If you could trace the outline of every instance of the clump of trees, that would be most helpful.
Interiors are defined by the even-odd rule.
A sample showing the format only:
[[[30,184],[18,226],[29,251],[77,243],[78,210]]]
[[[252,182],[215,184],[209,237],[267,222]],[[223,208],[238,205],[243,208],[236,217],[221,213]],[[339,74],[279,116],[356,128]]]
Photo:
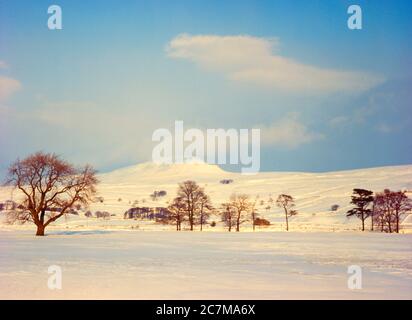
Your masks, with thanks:
[[[407,197],[406,192],[402,191],[392,191],[386,188],[384,191],[376,194],[372,211],[372,222],[376,222],[380,227],[380,231],[383,232],[385,231],[390,233],[394,232],[399,233],[401,220],[412,208],[412,204],[411,200]]]
[[[159,191],[154,191],[151,195],[150,193],[150,197],[153,201],[157,201],[159,197],[160,198],[163,197],[167,195],[167,192],[165,190],[161,190]]]
[[[338,210],[340,206],[337,204],[333,204],[335,205],[332,205],[330,210],[333,211],[337,211]]]
[[[176,225],[176,231],[181,231],[184,223],[188,225],[188,229],[192,231],[198,226],[200,231],[202,231],[212,213],[220,215],[222,221],[229,232],[234,231],[239,232],[243,223],[250,222],[254,231],[257,226],[266,226],[271,225],[269,221],[259,217],[257,206],[259,196],[252,200],[249,195],[235,193],[231,195],[228,201],[221,204],[219,208],[215,209],[212,205],[210,197],[206,193],[203,187],[200,187],[195,181],[190,180],[179,183],[176,197],[170,202],[165,216],[158,219],[158,222]],[[283,194],[278,196],[277,204],[285,211],[286,225],[286,230],[289,230],[289,218],[297,214],[297,210],[294,210],[295,203],[293,197],[289,195]],[[216,226],[216,222],[212,222],[210,226]]]
[[[9,167],[6,180],[5,185],[13,187],[21,191],[22,196],[22,200],[19,204],[19,208],[13,212],[14,220],[19,220],[24,222],[29,221],[35,224],[37,228],[36,236],[44,236],[46,227],[64,215],[69,213],[79,204],[85,206],[92,201],[96,191],[95,187],[98,182],[96,176],[96,172],[91,166],[87,165],[82,168],[77,168],[54,154],[50,154],[38,152],[29,156],[22,160],[17,160]]]
[[[380,231],[392,233],[393,232],[399,233],[400,229],[400,223],[402,219],[408,212],[412,210],[412,203],[404,191],[391,191],[390,189],[386,189],[382,192],[374,194],[373,191],[362,189],[354,189],[351,203],[355,205],[355,207],[348,211],[347,216],[349,217],[354,215],[362,221],[362,231],[365,231],[365,222],[367,218],[371,218],[371,231],[373,231],[376,224],[378,226]]]
[[[110,219],[111,214],[109,212],[105,211],[96,211],[95,214],[96,218]]]
[[[177,194],[168,207],[168,214],[162,219],[164,223],[171,223],[176,225],[176,230],[180,231],[183,222],[188,222],[190,230],[193,231],[195,225],[200,225],[200,229],[202,232],[204,224],[206,224],[209,217],[213,209],[209,196],[205,192],[203,188],[198,185],[195,181],[188,180],[179,184]]]

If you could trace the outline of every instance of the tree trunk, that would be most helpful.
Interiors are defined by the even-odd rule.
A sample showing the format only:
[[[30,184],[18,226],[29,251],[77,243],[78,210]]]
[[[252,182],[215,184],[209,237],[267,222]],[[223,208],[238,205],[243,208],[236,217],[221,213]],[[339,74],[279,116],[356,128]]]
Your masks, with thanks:
[[[399,233],[399,222],[400,218],[399,220],[399,215],[400,214],[396,213],[396,233]]]
[[[42,225],[37,225],[37,229],[36,236],[44,236],[45,227]]]
[[[288,224],[288,214],[286,208],[284,208],[285,213],[286,225],[286,231],[290,230],[289,229]]]
[[[371,231],[374,231],[374,219],[375,209],[375,205],[373,205],[371,215]]]
[[[190,230],[193,231],[194,220],[193,213],[190,214],[190,220],[189,218],[190,224]]]

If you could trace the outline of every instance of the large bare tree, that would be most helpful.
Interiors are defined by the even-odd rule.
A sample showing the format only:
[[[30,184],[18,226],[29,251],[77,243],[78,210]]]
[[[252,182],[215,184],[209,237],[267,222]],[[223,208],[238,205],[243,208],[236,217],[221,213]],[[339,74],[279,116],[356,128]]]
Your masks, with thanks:
[[[77,168],[53,154],[49,154],[41,152],[37,152],[22,160],[15,161],[9,168],[5,185],[11,186],[18,189],[22,195],[22,200],[19,205],[19,209],[15,214],[15,218],[33,222],[37,227],[36,236],[43,236],[47,226],[69,212],[78,204],[86,205],[91,202],[96,191],[95,187],[98,181],[96,177],[96,171],[90,166],[86,166],[82,168]]]

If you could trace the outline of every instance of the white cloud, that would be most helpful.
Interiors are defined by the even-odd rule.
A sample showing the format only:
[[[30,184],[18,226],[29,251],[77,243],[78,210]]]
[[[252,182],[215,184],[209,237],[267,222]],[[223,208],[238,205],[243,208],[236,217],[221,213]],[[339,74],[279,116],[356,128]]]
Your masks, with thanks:
[[[19,81],[8,77],[2,76],[0,76],[0,101],[5,100],[15,92],[21,88],[21,85]]]
[[[243,35],[235,36],[198,35],[180,34],[170,41],[166,49],[170,57],[180,59],[187,59],[206,69],[223,73],[231,80],[261,86],[265,88],[296,92],[320,93],[341,92],[359,92],[367,90],[383,82],[383,77],[365,72],[350,71],[327,69],[304,64],[282,56],[278,53],[279,41],[275,38],[261,38]]]
[[[299,115],[296,113],[290,113],[285,117],[280,120],[275,122],[269,126],[260,126],[262,143],[263,145],[274,146],[279,146],[291,148],[295,148],[303,144],[309,143],[315,140],[322,139],[324,135],[317,133],[311,132],[299,119]]]

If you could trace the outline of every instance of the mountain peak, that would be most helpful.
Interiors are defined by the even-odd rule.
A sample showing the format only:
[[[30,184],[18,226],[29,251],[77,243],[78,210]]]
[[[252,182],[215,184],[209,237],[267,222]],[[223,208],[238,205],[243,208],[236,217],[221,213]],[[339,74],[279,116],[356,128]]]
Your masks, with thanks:
[[[137,183],[142,180],[151,179],[161,179],[166,182],[170,179],[180,181],[191,179],[195,179],[213,176],[224,178],[228,173],[220,168],[218,165],[210,164],[200,161],[192,161],[187,163],[180,163],[166,164],[162,163],[146,162],[122,168],[106,173],[100,175],[100,178],[103,183],[120,183],[124,184],[133,183],[131,184]]]

